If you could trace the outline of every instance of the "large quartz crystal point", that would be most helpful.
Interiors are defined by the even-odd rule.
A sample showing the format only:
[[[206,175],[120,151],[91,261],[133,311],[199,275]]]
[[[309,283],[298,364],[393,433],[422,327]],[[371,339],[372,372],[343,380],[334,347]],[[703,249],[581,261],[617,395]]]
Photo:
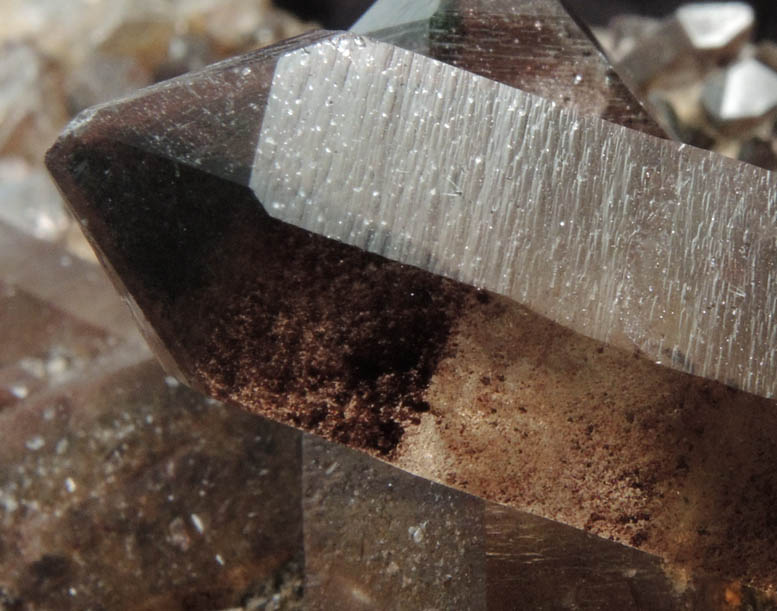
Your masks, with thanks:
[[[678,566],[700,567],[766,586],[775,585],[775,471],[762,468],[776,461],[777,414],[771,402],[665,368],[577,334],[504,298],[347,246],[273,218],[275,200],[260,201],[248,186],[262,129],[267,125],[268,92],[278,58],[332,36],[322,32],[188,75],[86,113],[71,126],[48,155],[48,165],[82,225],[124,293],[181,376],[210,395],[380,457],[418,475],[656,554]],[[456,43],[472,66],[490,67],[493,76],[508,79],[515,57],[492,53],[480,28],[497,31],[503,21],[489,23],[464,10],[460,19],[438,24],[431,31],[457,33]],[[580,116],[607,131],[617,127],[590,117],[602,109],[581,97]],[[371,41],[348,37],[338,50],[362,53]],[[413,163],[422,168],[440,164],[439,149]],[[466,73],[416,54],[413,63]],[[563,111],[569,114],[579,91],[572,80]],[[303,87],[317,89],[332,73],[319,73]],[[726,267],[727,279],[748,273],[748,266]],[[444,109],[468,100],[442,96],[438,104]],[[680,353],[668,355],[676,367],[693,367]],[[521,70],[558,65],[526,59]],[[648,227],[670,227],[663,217],[650,217]],[[618,135],[633,143],[637,132],[623,129]],[[767,256],[772,242],[762,239],[757,245]],[[387,146],[387,137],[379,137],[374,149]],[[310,155],[310,140],[296,152]],[[279,160],[279,171],[297,179]],[[715,176],[715,165],[707,165],[706,177]],[[455,195],[457,186],[446,184],[446,193]],[[609,88],[605,100],[621,95]],[[417,210],[429,199],[419,194]]]
[[[285,52],[330,35],[326,32],[317,32],[232,60],[223,61],[194,75],[187,75],[157,85],[116,102],[84,111],[70,125],[46,157],[47,165],[73,212],[113,280],[130,305],[144,333],[168,371],[201,388],[193,369],[188,338],[182,337],[181,312],[172,306],[181,304],[184,295],[194,297],[207,275],[217,275],[210,267],[217,243],[227,239],[227,228],[239,210],[261,217],[261,207],[241,185],[248,181],[268,90],[277,58]]]
[[[273,416],[356,445],[388,452],[400,437],[405,421],[413,423],[426,404],[420,397],[460,303],[471,290],[324,240],[268,219],[248,185],[276,61],[285,54],[331,35],[325,32],[312,34],[160,84],[114,103],[87,111],[74,121],[47,157],[48,165],[73,210],[167,369],[197,388],[249,405],[271,407]],[[428,37],[404,37],[405,44],[428,48],[433,57],[554,97],[591,115],[600,114],[654,132],[658,130],[638,103],[634,103],[596,48],[555,0],[467,4],[446,2],[432,12]],[[355,396],[361,404],[377,406],[396,401],[402,406],[398,415],[376,407],[355,434],[342,422],[355,419],[345,407]],[[496,24],[513,32],[512,42],[496,53],[489,36]],[[398,31],[388,26],[379,35],[393,41]],[[343,295],[348,295],[354,311],[342,307]],[[396,286],[416,287],[414,292],[397,291]]]

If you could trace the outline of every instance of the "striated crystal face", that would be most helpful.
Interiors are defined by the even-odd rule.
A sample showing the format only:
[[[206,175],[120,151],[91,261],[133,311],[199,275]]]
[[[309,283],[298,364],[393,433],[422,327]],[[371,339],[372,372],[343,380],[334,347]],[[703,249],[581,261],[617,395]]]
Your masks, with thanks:
[[[416,2],[409,8],[392,0],[379,0],[351,30],[357,34],[368,34],[370,38],[386,42],[555,101],[560,105],[659,136],[666,136],[621,81],[603,54],[559,2],[540,0],[480,0],[469,2],[454,0]]]
[[[254,167],[259,140],[270,134],[289,136],[304,122],[287,131],[277,114],[273,76],[332,33],[316,33],[170,81],[80,116],[51,151],[47,162],[80,222],[167,363],[192,385],[217,398],[382,458],[405,470],[535,515],[518,525],[486,519],[486,580],[498,584],[493,601],[506,589],[527,592],[509,576],[534,570],[537,601],[562,589],[548,585],[563,570],[579,571],[580,562],[560,552],[585,530],[643,550],[657,599],[671,600],[655,556],[669,560],[672,567],[698,567],[768,586],[774,583],[774,475],[761,467],[776,460],[777,413],[772,402],[662,367],[576,333],[508,299],[335,241],[271,217],[274,202],[290,206],[303,190],[298,184],[287,200],[264,194],[280,184],[258,184]],[[441,94],[449,83],[471,88],[488,121],[463,125],[457,146],[421,147],[413,163],[384,135],[370,143],[366,157],[400,151],[394,168],[439,179],[437,196],[420,192],[397,221],[407,233],[436,226],[406,223],[436,202],[444,219],[443,193],[453,194],[461,237],[489,235],[471,224],[459,199],[476,196],[482,185],[504,213],[510,184],[497,185],[492,168],[506,168],[489,148],[473,153],[504,101],[531,102],[523,121],[492,132],[494,144],[516,143],[514,127],[525,126],[527,150],[539,156],[521,179],[537,176],[537,198],[570,185],[568,194],[547,210],[569,213],[526,231],[526,240],[551,239],[551,244],[526,243],[526,256],[535,258],[536,282],[553,277],[556,250],[574,246],[574,231],[580,232],[581,256],[604,256],[582,247],[607,236],[617,245],[641,246],[629,263],[648,266],[649,239],[669,249],[672,219],[649,201],[631,226],[620,208],[611,218],[633,232],[588,234],[575,225],[580,188],[600,197],[602,184],[667,201],[692,185],[666,179],[685,158],[676,149],[583,117],[597,115],[658,131],[621,88],[603,84],[614,79],[598,53],[554,3],[517,3],[526,10],[506,13],[501,2],[464,9],[450,2],[428,22],[428,54],[450,63],[434,64]],[[341,588],[361,601],[382,600],[398,583],[390,559],[371,555],[375,572],[365,583],[344,582],[334,557],[351,567],[362,554],[361,539],[319,540],[314,531],[304,534],[310,550],[324,552],[309,565],[328,582],[313,581],[310,588]],[[623,573],[622,548],[599,540],[594,556],[613,561],[591,574],[589,601],[604,583],[616,583],[605,599],[627,601],[640,571]],[[360,485],[358,473],[337,478],[341,458],[308,466],[329,489],[345,488],[330,514],[318,505],[315,491],[305,507],[321,511],[319,525],[341,515]],[[421,545],[429,533],[445,530],[411,509],[402,509],[405,544]],[[476,169],[473,183],[450,187],[440,164],[454,160],[459,146]],[[477,504],[447,496],[455,509],[439,508],[451,525],[477,521]],[[271,170],[283,172],[289,156],[305,159],[316,139],[304,138],[280,150]],[[355,98],[312,110],[304,96],[296,95],[304,111],[339,112],[358,128]],[[612,182],[612,174],[575,172],[601,161],[602,152],[630,183]],[[494,35],[494,31],[524,32],[536,47],[530,56],[509,54],[530,48]],[[330,92],[323,69],[297,84],[308,92]],[[518,92],[450,65],[496,78],[537,84]],[[625,166],[647,156],[662,171],[648,176]],[[730,177],[727,167],[707,159],[697,175]],[[701,241],[725,238],[704,233],[705,224],[691,215],[681,231],[699,231]],[[424,78],[431,59],[415,54],[419,86],[437,94]],[[394,477],[376,471],[362,482],[372,491]],[[530,94],[567,91],[568,99],[540,102]],[[344,166],[331,182],[358,188]],[[539,515],[567,525],[557,539]],[[353,188],[323,214],[338,214],[349,201]],[[334,47],[355,56],[377,44],[364,40],[364,47]],[[455,594],[476,606],[483,591]],[[466,552],[473,570],[481,571],[482,557]],[[372,105],[363,107],[367,127],[375,127]],[[519,202],[532,193],[525,184],[512,193]],[[549,552],[538,551],[526,539],[548,542]],[[562,144],[570,148],[568,157],[549,158]],[[313,164],[322,169],[331,159],[324,150]],[[520,563],[538,553],[550,564]],[[388,520],[385,532],[396,540],[400,531]],[[405,118],[401,103],[383,112]],[[449,106],[440,102],[433,112],[443,117]],[[534,144],[545,133],[550,151]],[[749,268],[732,267],[727,274],[748,274]],[[544,69],[567,80],[541,78]],[[392,186],[419,185],[398,177]],[[369,504],[357,515],[376,517]],[[677,206],[673,215],[699,214]],[[379,83],[380,70],[362,77]],[[463,245],[450,251],[466,261]],[[581,130],[561,130],[578,119]],[[446,100],[468,104],[453,92]],[[588,267],[592,275],[613,271]]]
[[[558,107],[556,103],[383,44],[356,37],[339,37],[284,56],[278,63],[261,132],[251,185],[271,216],[374,253],[508,296],[583,334],[625,349],[635,347],[658,362],[770,397],[777,391],[777,340],[771,318],[777,307],[777,294],[769,288],[777,282],[771,237],[777,224],[777,180],[769,172],[719,156],[629,130]],[[715,176],[714,190],[709,190],[708,176]],[[306,85],[316,80],[321,84],[311,91]]]

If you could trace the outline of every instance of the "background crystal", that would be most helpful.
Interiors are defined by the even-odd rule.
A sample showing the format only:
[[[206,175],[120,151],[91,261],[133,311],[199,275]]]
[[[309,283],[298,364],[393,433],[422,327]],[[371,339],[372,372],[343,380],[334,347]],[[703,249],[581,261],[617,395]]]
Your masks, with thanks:
[[[714,121],[721,123],[728,122],[734,123],[749,120],[759,120],[777,108],[777,73],[754,58],[737,62],[707,81],[701,98],[705,109]]]

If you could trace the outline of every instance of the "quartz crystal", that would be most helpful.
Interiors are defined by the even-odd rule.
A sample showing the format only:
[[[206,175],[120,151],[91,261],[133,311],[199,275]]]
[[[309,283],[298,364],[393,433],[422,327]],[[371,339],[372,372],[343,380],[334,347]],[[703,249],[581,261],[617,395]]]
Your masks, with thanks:
[[[777,393],[777,342],[770,316],[777,308],[777,295],[768,289],[777,282],[768,236],[777,221],[777,180],[767,172],[717,155],[684,147],[556,107],[556,103],[383,44],[341,36],[284,56],[278,63],[265,115],[250,185],[271,216],[389,258],[512,297],[536,311],[589,336],[625,349],[634,347],[660,362],[767,396]],[[719,178],[713,194],[704,189],[708,173]],[[306,87],[320,74],[330,75],[311,93]]]
[[[721,3],[697,3],[685,5],[678,8],[676,12],[676,17],[694,48],[701,52],[712,52],[718,55],[730,52],[731,47],[739,44],[749,36],[754,26],[754,11],[749,4],[742,2],[725,2]]]
[[[16,286],[0,284],[0,423],[5,436],[0,456],[0,602],[11,609],[33,605],[52,609],[142,606],[153,609],[183,608],[206,611],[218,608],[260,609],[272,605],[285,610],[366,606],[380,601],[412,609],[433,603],[464,602],[454,608],[511,608],[511,601],[599,601],[628,608],[632,601],[648,601],[651,609],[673,609],[693,601],[702,606],[721,597],[729,585],[724,581],[698,582],[679,593],[657,557],[587,535],[579,530],[490,503],[415,476],[348,449],[202,398],[163,373],[141,346],[128,350],[129,338],[117,336],[122,305],[102,282],[87,279],[97,271],[79,259],[61,260],[67,252],[5,227],[0,236],[2,278],[8,279],[14,269]],[[40,299],[19,286],[37,291],[33,269],[59,271],[41,282],[58,278],[59,292]],[[79,294],[80,307],[72,315],[52,306],[66,292]],[[97,312],[113,309],[114,318]]]
[[[712,119],[719,123],[733,123],[759,120],[777,107],[777,72],[755,59],[744,59],[721,71],[707,81],[701,98],[705,109]]]
[[[214,397],[371,454],[409,472],[528,513],[540,532],[559,544],[541,555],[561,563],[533,564],[536,599],[554,596],[547,579],[581,564],[560,553],[574,535],[595,543],[594,557],[614,559],[606,571],[590,573],[592,593],[613,574],[643,576],[642,571],[616,573],[625,561],[615,543],[589,538],[581,529],[651,553],[637,556],[655,569],[663,559],[670,572],[705,571],[765,587],[775,585],[774,527],[775,474],[762,466],[776,461],[777,412],[770,401],[652,363],[633,349],[625,350],[580,335],[506,298],[368,253],[272,218],[273,201],[259,201],[249,185],[271,102],[273,76],[281,62],[324,44],[357,55],[379,43],[321,31],[169,81],[81,115],[49,153],[48,163],[71,207],[167,367],[188,383]],[[466,8],[448,2],[429,20],[386,28],[379,36],[408,42],[413,27],[422,32],[413,61],[446,74],[461,67],[473,72],[461,84],[486,77],[523,87],[522,97],[538,94],[557,103],[553,117],[577,118],[595,140],[616,130],[594,116],[660,133],[568,16],[560,21],[557,3],[483,3]],[[501,587],[519,589],[511,575],[521,558],[534,557],[537,548],[499,547],[500,532],[517,544],[532,527],[488,526],[494,551],[487,556],[486,575],[499,575]],[[674,145],[617,129],[622,141],[677,161],[730,173],[727,163],[697,152],[679,154]],[[354,541],[326,542],[322,532],[304,535],[312,549],[334,549],[349,564],[357,553]],[[434,528],[431,517],[416,514],[400,535],[411,546]],[[342,586],[378,600],[392,583],[376,560],[375,593],[351,582]],[[662,202],[675,193],[662,178],[674,169],[661,166],[648,183]],[[703,370],[686,355],[670,351],[665,358],[678,368]],[[628,600],[633,585],[616,580],[608,600]],[[671,219],[650,215],[642,221],[653,230],[671,232]],[[337,479],[337,459],[307,470],[314,473]],[[651,579],[659,599],[670,600],[660,569]],[[325,558],[317,558],[316,575],[341,575]],[[573,231],[575,218],[556,218],[553,232]],[[440,149],[414,161],[420,169],[434,167]],[[732,264],[721,283],[748,273],[748,268]],[[606,148],[588,149],[582,131],[575,149],[598,156]],[[322,87],[326,72],[302,85]],[[419,192],[417,210],[422,211],[431,197]],[[634,227],[632,243],[637,246],[643,234]],[[530,51],[519,42],[524,34],[533,43]],[[742,176],[765,177],[748,167]],[[769,251],[767,240],[750,245]],[[306,508],[328,514],[311,502]]]
[[[294,610],[399,603],[406,609],[453,601],[455,608],[511,608],[512,601],[525,600],[536,606],[557,600],[628,606],[646,600],[651,609],[670,609],[694,602],[701,608],[722,596],[729,584],[723,581],[695,582],[681,594],[657,557],[593,537],[578,530],[487,502],[415,476],[348,449],[227,407],[188,391],[150,361],[148,352],[120,335],[121,304],[85,261],[63,259],[67,252],[1,225],[2,277],[17,285],[0,284],[0,423],[5,436],[0,456],[0,600],[6,608],[95,608],[103,606],[204,610],[223,608]],[[73,292],[81,307],[70,314],[51,306]],[[56,277],[59,291],[39,299],[26,289],[43,293],[34,281],[50,282]],[[39,279],[41,268],[59,273]]]

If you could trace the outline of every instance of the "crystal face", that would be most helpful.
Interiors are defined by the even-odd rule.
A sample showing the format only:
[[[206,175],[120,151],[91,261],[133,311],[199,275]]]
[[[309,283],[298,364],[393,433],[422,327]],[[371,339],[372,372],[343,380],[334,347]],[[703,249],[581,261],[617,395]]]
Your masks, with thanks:
[[[714,51],[725,48],[737,39],[742,37],[752,30],[754,23],[754,11],[750,5],[740,2],[729,2],[727,3],[697,3],[679,7],[676,16],[692,45],[700,51]]]
[[[352,26],[351,30],[356,33],[368,34],[394,26],[399,26],[432,18],[440,10],[441,0],[401,0],[392,2],[381,1],[375,2],[367,12]]]
[[[734,64],[711,78],[706,84],[701,98],[705,109],[713,120],[720,123],[753,120],[758,120],[777,107],[777,72],[755,59],[744,59]]]
[[[555,103],[384,44],[343,36],[284,56],[278,64],[263,123],[251,184],[271,216],[392,259],[508,296],[581,333],[628,350],[634,346],[658,362],[770,397],[777,391],[777,338],[770,314],[777,311],[777,281],[771,235],[777,220],[777,180],[769,172],[719,156],[628,130],[557,107]],[[318,78],[324,82],[311,93],[304,85]],[[714,189],[707,188],[709,175],[717,177]]]
[[[405,6],[390,0],[379,0],[364,17],[377,31],[369,32],[361,21],[353,25],[353,31],[438,60],[499,82],[552,99],[561,105],[654,135],[666,137],[641,104],[624,85],[603,54],[559,2],[550,1],[479,0],[463,4],[454,0],[416,2],[412,11],[397,10]],[[432,12],[436,10],[427,20],[407,21]]]

